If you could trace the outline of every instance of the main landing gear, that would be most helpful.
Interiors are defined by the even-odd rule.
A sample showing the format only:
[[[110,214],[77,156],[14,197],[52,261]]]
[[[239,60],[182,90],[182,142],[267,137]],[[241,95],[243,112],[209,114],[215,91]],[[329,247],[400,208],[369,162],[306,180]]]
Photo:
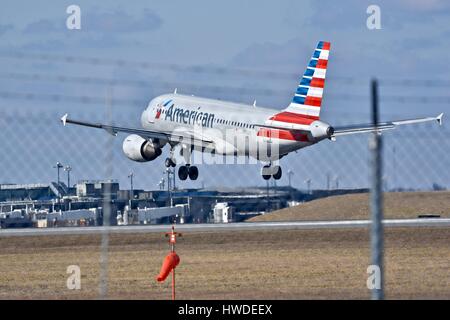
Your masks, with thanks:
[[[195,180],[198,178],[199,172],[197,167],[196,166],[192,166],[188,164],[185,165],[180,167],[178,171],[178,176],[180,180],[185,180],[189,177],[190,180]]]
[[[261,171],[261,174],[264,180],[268,180],[272,177],[276,180],[277,180],[281,179],[282,175],[282,171],[281,167],[277,165],[273,166],[270,164],[264,166]]]
[[[184,159],[187,165],[181,165],[178,170],[178,175],[179,179],[183,181],[188,179],[193,180],[197,180],[199,174],[199,170],[196,166],[192,166],[189,164],[191,161],[192,147],[182,145],[180,150],[180,154]],[[170,152],[169,157],[165,161],[165,165],[167,168],[176,166],[176,162],[174,158],[174,146],[172,146]]]
[[[189,177],[190,180],[197,180],[199,173],[198,169],[196,166],[192,166],[189,164],[185,164],[187,165],[180,166],[178,170],[178,175],[179,179],[184,181],[185,180]],[[176,166],[176,162],[171,158],[166,158],[165,163],[165,165],[167,168]]]

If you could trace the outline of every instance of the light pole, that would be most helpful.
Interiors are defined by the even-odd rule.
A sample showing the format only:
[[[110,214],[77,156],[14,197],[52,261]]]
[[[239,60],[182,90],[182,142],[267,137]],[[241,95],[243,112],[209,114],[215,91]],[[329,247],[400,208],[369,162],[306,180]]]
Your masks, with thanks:
[[[171,190],[169,189],[171,189],[171,185],[170,174],[174,173],[169,169],[171,168],[167,168],[166,170],[167,174],[167,189],[168,195],[170,199],[170,204],[171,208],[173,206]]]
[[[133,192],[134,194],[133,189],[133,180],[134,174],[135,173],[131,172],[130,173],[128,176],[129,179],[130,177],[130,198],[129,202],[130,210],[132,209],[132,206]]]
[[[173,179],[173,181],[172,190],[174,190],[175,192],[176,188],[175,181],[176,179],[175,168],[172,172],[173,177],[172,177]]]
[[[294,173],[290,168],[288,171],[288,175],[289,187],[292,187],[291,183],[291,179],[294,174]]]
[[[311,194],[311,181],[313,181],[309,178],[305,180],[305,182],[307,185],[308,194]]]
[[[57,187],[58,195],[58,199],[59,201],[61,197],[60,186],[60,169],[64,167],[63,166],[60,162],[57,162],[55,166],[52,168],[56,168],[57,170]]]
[[[387,175],[383,175],[382,180],[383,190],[384,192],[388,192],[389,189],[388,182],[389,177]]]
[[[392,149],[393,155],[393,178],[392,187],[393,191],[397,191],[395,189],[397,188],[396,173],[396,151],[395,144]]]
[[[340,176],[336,175],[333,180],[334,180],[335,184],[335,189],[339,189],[339,177]]]
[[[330,173],[328,173],[326,174],[327,184],[327,189],[329,192],[330,188],[330,182],[331,178]]]
[[[72,167],[68,165],[66,167],[65,165],[64,171],[68,172],[67,173],[67,187],[70,188],[70,172],[72,171]]]

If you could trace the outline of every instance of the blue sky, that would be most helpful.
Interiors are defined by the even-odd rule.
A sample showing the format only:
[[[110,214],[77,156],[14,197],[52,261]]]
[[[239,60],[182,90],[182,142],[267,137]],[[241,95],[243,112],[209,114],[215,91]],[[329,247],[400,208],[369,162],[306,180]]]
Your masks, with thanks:
[[[148,99],[178,87],[179,92],[250,103],[256,98],[258,104],[281,109],[287,105],[295,88],[297,75],[301,74],[318,40],[329,40],[332,45],[322,118],[334,124],[365,122],[369,119],[368,81],[373,76],[383,79],[450,80],[449,70],[450,3],[441,0],[347,1],[110,1],[106,2],[80,1],[8,1],[2,3],[0,14],[0,113],[4,116],[0,123],[6,129],[0,142],[11,147],[11,151],[0,159],[0,165],[6,169],[0,177],[0,182],[45,182],[54,177],[54,171],[48,169],[55,161],[76,162],[73,173],[76,178],[103,178],[107,175],[100,159],[104,154],[99,146],[109,143],[104,133],[59,127],[57,119],[66,112],[81,118],[103,120],[109,112],[105,101],[112,100],[112,118],[115,123],[137,126],[140,113]],[[343,177],[341,186],[367,186],[366,161],[366,137],[352,137],[334,144],[327,142],[282,160],[282,165],[298,172],[294,185],[302,188],[308,175],[316,175],[316,187],[324,186],[324,171]],[[396,174],[397,185],[408,187],[429,187],[433,181],[450,187],[449,176],[438,173],[450,165],[449,157],[436,149],[448,146],[446,138],[448,131],[426,126],[420,129],[430,134],[430,142],[419,144],[412,142],[398,161],[404,160],[405,172]],[[429,86],[425,85],[381,86],[381,114],[383,119],[434,115],[448,110],[448,100],[436,102],[435,97],[449,96],[447,85]],[[162,159],[144,165],[131,163],[120,154],[122,137],[115,139],[113,175],[124,183],[129,170],[138,172],[137,187],[153,188],[161,177]],[[205,185],[261,185],[258,166],[240,168],[200,168]],[[104,85],[96,83],[65,81],[18,79],[18,75],[89,77],[122,81],[139,80],[149,85]],[[17,53],[123,60],[125,64],[100,65],[25,58],[17,59]],[[69,30],[65,27],[66,9],[72,3],[81,7],[81,30]],[[366,26],[367,6],[375,3],[381,7],[381,30],[369,30]],[[99,98],[99,104],[73,100],[43,99],[41,95],[51,95]],[[168,68],[167,63],[179,66],[200,66],[208,72],[189,72],[184,69]],[[400,148],[409,144],[390,133],[387,137],[387,150],[393,150],[391,140],[399,141]],[[311,166],[323,159],[332,159],[316,171],[306,170],[301,163]],[[411,161],[425,150],[434,156],[427,160]],[[37,98],[12,97],[11,93],[35,93]],[[397,99],[383,100],[384,96],[410,97],[406,102]],[[388,176],[394,176],[392,162],[386,162]],[[274,72],[273,77],[242,70]],[[235,175],[236,179],[216,179],[217,171],[223,176]],[[133,62],[149,62],[152,66],[143,68]],[[429,170],[418,175],[412,174],[420,168]],[[409,132],[423,136],[412,130],[403,132],[408,140]],[[210,72],[218,67],[229,72]],[[77,152],[82,146],[86,149],[82,156]],[[245,88],[237,95],[233,88]],[[431,99],[421,102],[414,97]],[[238,181],[244,172],[245,182]],[[185,185],[199,186],[200,182]],[[287,184],[286,176],[280,183]],[[346,100],[345,95],[355,96]]]

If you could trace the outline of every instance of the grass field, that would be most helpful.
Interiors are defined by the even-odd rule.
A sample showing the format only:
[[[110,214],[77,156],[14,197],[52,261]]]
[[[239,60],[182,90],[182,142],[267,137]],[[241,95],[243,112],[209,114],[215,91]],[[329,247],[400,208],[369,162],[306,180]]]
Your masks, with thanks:
[[[176,247],[182,261],[177,270],[178,299],[330,299],[369,298],[366,269],[369,264],[369,235],[366,229],[332,230],[239,231],[206,232],[186,233]],[[85,235],[81,236],[52,236],[0,238],[0,299],[20,298],[29,299],[63,299],[98,298],[99,276],[100,236]],[[450,228],[393,228],[386,230],[386,298],[450,298]],[[155,279],[168,248],[167,240],[162,234],[110,235],[108,298],[133,299],[170,299],[170,282],[157,283]],[[66,287],[66,267],[73,264],[81,266],[81,290],[70,291]]]
[[[264,215],[253,218],[249,221],[285,221],[310,220],[369,219],[370,215],[369,204],[369,193],[361,193],[328,197],[304,203],[294,207],[283,209]],[[416,218],[420,214],[438,214],[442,217],[450,218],[450,191],[435,191],[433,192],[396,192],[384,193],[384,214],[385,218]]]

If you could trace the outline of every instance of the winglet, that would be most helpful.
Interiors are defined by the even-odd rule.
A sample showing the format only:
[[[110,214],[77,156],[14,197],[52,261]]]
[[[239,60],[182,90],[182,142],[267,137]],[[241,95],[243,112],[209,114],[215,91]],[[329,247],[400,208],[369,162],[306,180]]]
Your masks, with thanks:
[[[61,122],[63,123],[63,126],[66,126],[66,123],[68,115],[67,113],[61,118]]]
[[[442,120],[444,113],[442,113],[440,114],[436,117],[436,119],[439,125],[442,125]]]

